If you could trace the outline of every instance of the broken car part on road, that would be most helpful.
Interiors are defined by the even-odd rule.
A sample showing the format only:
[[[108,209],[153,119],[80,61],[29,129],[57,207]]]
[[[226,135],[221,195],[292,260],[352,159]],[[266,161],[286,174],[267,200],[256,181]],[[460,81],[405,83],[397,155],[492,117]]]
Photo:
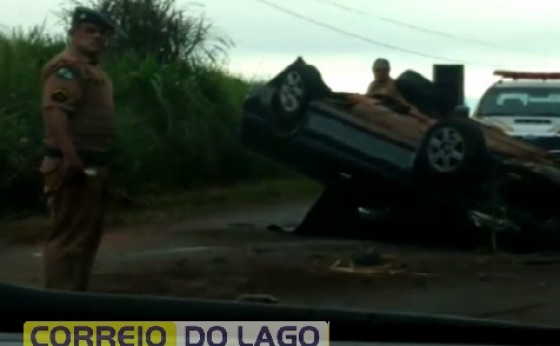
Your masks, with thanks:
[[[494,234],[498,228],[511,224],[504,239],[517,245],[560,247],[560,168],[546,150],[509,136],[496,128],[466,117],[457,105],[445,100],[438,86],[413,71],[407,71],[396,79],[397,89],[421,112],[412,112],[398,101],[384,95],[369,97],[357,94],[331,91],[315,67],[299,58],[268,82],[252,90],[244,103],[240,137],[243,144],[267,157],[287,165],[324,184],[325,191],[295,232],[304,233],[319,231],[346,232],[362,223],[359,208],[371,210],[386,210],[412,227],[421,224],[446,230],[453,239],[462,233],[466,243],[472,229],[482,227],[481,215],[498,220],[489,232]],[[385,212],[375,218],[387,220]]]

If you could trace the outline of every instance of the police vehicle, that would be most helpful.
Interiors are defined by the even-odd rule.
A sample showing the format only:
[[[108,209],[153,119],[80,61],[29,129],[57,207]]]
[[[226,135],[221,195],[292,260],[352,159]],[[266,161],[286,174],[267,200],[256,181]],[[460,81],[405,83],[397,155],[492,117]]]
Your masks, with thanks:
[[[493,74],[502,78],[494,83],[483,95],[473,114],[474,118],[486,124],[500,129],[511,136],[531,143],[548,151],[552,157],[560,158],[560,73],[521,72],[505,71],[495,71]]]

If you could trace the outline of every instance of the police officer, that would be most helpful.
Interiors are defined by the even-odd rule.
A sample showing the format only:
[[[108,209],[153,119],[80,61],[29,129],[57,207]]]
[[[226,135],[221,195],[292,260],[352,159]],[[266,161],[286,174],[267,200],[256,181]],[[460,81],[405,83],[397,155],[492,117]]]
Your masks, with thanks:
[[[42,99],[41,107],[45,128],[44,134],[45,156],[40,167],[44,180],[44,192],[52,217],[52,226],[47,236],[44,254],[46,288],[77,291],[87,291],[89,277],[102,234],[107,193],[108,158],[114,137],[114,115],[112,81],[99,64],[99,59],[115,29],[112,23],[100,13],[84,7],[77,7],[73,13],[69,34],[71,39],[67,48],[52,58],[43,68],[41,77]]]
[[[410,104],[398,90],[394,80],[390,76],[390,64],[388,60],[384,58],[378,58],[373,62],[372,71],[375,79],[370,83],[366,92],[367,96],[383,95],[388,96],[399,101],[410,108],[410,113],[415,114],[419,112],[414,106]]]

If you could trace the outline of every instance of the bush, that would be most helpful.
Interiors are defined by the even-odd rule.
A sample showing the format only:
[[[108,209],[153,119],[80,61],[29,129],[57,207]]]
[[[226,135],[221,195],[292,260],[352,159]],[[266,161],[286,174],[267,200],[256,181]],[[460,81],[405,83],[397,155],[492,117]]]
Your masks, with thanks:
[[[161,45],[170,46],[169,41],[191,47],[190,50],[180,49],[181,54],[155,55],[136,46],[136,41],[118,41],[120,52],[118,59],[109,57],[105,66],[113,79],[118,119],[118,138],[114,185],[126,194],[139,194],[165,190],[228,184],[246,180],[285,176],[290,173],[245,151],[237,141],[241,102],[250,85],[248,81],[229,75],[216,61],[216,49],[211,50],[205,40],[193,42],[173,36]],[[42,153],[42,123],[39,106],[39,81],[40,71],[45,62],[64,47],[64,37],[49,37],[39,27],[26,32],[19,30],[0,34],[0,158],[0,210],[4,212],[39,207],[41,178],[37,171]],[[155,11],[179,27],[193,22],[210,28],[198,19],[189,21],[187,16],[169,10],[169,14]],[[120,5],[133,3],[146,9],[158,5],[155,0],[113,1]],[[113,0],[99,0],[100,5],[106,6]],[[158,50],[157,45],[152,45],[151,50]],[[193,34],[197,41],[201,38]]]

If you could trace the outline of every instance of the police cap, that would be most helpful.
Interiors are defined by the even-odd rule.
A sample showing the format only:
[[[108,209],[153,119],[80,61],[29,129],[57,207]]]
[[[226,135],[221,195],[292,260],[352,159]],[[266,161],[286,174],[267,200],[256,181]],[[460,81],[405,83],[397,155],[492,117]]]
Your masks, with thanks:
[[[100,12],[86,7],[79,6],[74,9],[72,17],[72,27],[76,27],[78,25],[82,23],[89,23],[93,24],[98,25],[106,29],[113,31],[116,29],[112,21]]]

